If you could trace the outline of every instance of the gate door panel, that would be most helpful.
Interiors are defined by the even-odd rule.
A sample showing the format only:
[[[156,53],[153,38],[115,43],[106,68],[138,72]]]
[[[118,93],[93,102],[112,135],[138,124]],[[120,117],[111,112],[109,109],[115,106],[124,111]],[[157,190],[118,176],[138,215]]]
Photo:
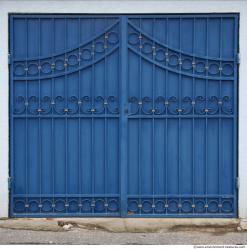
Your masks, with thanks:
[[[10,15],[10,151],[11,155],[10,176],[10,215],[16,217],[72,216],[176,217],[236,217],[237,213],[237,157],[237,82],[238,16],[233,14],[205,15],[92,15]]]
[[[186,16],[144,16],[130,17],[128,21],[128,95],[129,99],[128,132],[128,212],[129,216],[199,216],[233,216],[236,212],[236,188],[235,184],[236,164],[236,133],[237,101],[236,95],[237,83],[237,67],[236,63],[237,41],[237,18],[233,16]]]
[[[119,214],[119,106],[119,20],[115,17],[99,17],[49,16],[13,16],[11,20],[11,48],[12,52],[11,79],[12,98],[11,103],[12,163],[11,174],[13,178],[11,211],[12,215],[79,215],[108,215],[113,216]]]

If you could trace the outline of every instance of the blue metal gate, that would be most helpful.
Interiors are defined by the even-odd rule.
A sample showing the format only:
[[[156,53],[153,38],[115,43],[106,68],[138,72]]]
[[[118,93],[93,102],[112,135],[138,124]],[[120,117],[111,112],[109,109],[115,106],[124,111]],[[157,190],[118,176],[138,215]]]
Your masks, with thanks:
[[[237,157],[237,120],[238,16],[231,14],[205,15],[93,15],[10,15],[10,129],[11,141],[10,194],[11,200],[10,215],[15,217],[66,216],[84,216],[173,217],[235,217],[237,213]]]

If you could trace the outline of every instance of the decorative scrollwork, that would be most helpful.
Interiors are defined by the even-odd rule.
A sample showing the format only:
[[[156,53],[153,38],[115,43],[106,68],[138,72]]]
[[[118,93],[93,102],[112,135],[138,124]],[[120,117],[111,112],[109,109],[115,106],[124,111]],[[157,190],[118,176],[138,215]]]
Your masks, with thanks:
[[[119,35],[117,31],[117,27],[118,21],[112,25],[102,33],[97,36],[92,38],[83,44],[81,44],[76,48],[69,50],[65,51],[61,54],[56,54],[46,58],[34,58],[30,59],[26,58],[15,60],[14,58],[14,64],[13,71],[14,77],[23,78],[21,77],[30,78],[49,77],[53,77],[58,74],[72,72],[78,70],[95,62],[107,56],[118,47],[119,39]]]
[[[43,114],[47,114],[51,113],[52,110],[51,97],[47,96],[44,96],[41,100],[41,109],[43,110],[42,113]]]
[[[35,115],[40,113],[44,110],[41,108],[40,109],[39,101],[38,97],[34,96],[32,96],[28,98],[28,106],[27,104],[28,113],[31,114]]]
[[[132,51],[137,53],[147,59],[151,62],[156,63],[163,66],[168,69],[181,73],[186,73],[186,75],[205,77],[207,76],[214,77],[218,77],[224,79],[224,77],[234,77],[234,63],[235,65],[234,57],[229,59],[205,57],[188,53],[184,51],[172,48],[162,42],[151,36],[131,22],[129,22],[129,27],[128,44]],[[155,44],[155,47],[152,45]]]
[[[13,113],[19,115],[23,114],[40,115],[54,114],[61,115],[86,114],[119,114],[118,100],[116,96],[110,96],[106,97],[100,96],[93,97],[88,96],[84,96],[80,99],[76,96],[71,96],[66,98],[62,96],[56,96],[54,99],[49,96],[46,96],[39,98],[36,96],[31,96],[28,98],[21,96],[15,98],[14,108]]]
[[[146,96],[139,100],[136,96],[129,97],[129,115],[142,115],[140,114],[149,115],[187,115],[191,114],[200,115],[214,115],[219,114],[220,109],[222,113],[228,115],[233,114],[232,103],[230,96],[225,96],[221,99],[215,96],[209,96],[207,99],[203,96],[196,96],[193,100],[193,98],[189,96],[185,96],[180,100],[175,96],[171,96],[166,99],[162,96],[159,96],[153,100],[152,98]]]
[[[191,97],[186,96],[186,97],[183,98],[181,102],[183,103],[181,103],[182,105],[182,114],[184,114],[184,115],[193,113],[193,103],[195,102],[193,102]]]
[[[21,96],[19,96],[15,98],[14,114],[21,114],[25,113],[26,109],[26,102],[25,97]]]
[[[194,100],[195,105],[194,106],[194,110],[195,114],[199,114],[201,115],[206,113],[207,111],[206,107],[205,109],[206,105],[206,99],[202,96],[198,96],[196,97],[195,98],[195,102]]]
[[[224,113],[230,115],[228,114],[233,114],[232,101],[232,99],[228,96],[224,96],[222,99],[222,104],[221,111]]]
[[[112,114],[118,114],[119,112],[119,107],[118,107],[119,105],[117,97],[113,96],[109,96],[106,100],[105,103],[104,103],[107,108],[109,113]]]
[[[168,103],[167,110],[168,114],[172,114],[176,115],[179,114],[181,109],[179,108],[178,107],[178,101],[176,97],[174,96],[172,96],[168,98]]]

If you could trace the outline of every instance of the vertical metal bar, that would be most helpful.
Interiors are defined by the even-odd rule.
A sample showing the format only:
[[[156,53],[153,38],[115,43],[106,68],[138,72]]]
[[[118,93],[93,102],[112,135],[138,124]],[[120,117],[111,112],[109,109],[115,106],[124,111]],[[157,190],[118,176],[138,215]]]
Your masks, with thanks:
[[[165,128],[165,207],[169,206],[168,205],[167,194],[168,196],[168,136],[168,121],[167,117],[168,113],[168,105],[166,105],[166,109]],[[166,59],[165,64],[167,68],[168,65],[168,18],[166,18]],[[167,80],[168,78],[168,72],[166,68],[165,73],[165,100],[168,104],[168,92],[167,94],[168,84]],[[165,208],[167,215],[167,208]]]
[[[155,123],[154,112],[152,112],[152,196],[152,206],[154,207],[155,204],[154,203],[155,197],[154,199],[155,191],[155,180],[154,182],[155,175],[154,177],[155,171]],[[154,62],[152,65],[152,109],[155,110],[155,100],[154,102],[155,96],[155,83],[156,85],[155,78],[155,70],[156,68]],[[155,42],[152,42],[152,52],[153,62],[155,59]],[[152,37],[154,37],[155,29],[155,19],[156,18],[152,19]],[[155,210],[153,207],[153,214]]]
[[[40,119],[41,112],[39,112],[38,115],[38,143],[39,163],[40,173],[39,171],[40,177],[40,212],[42,212],[42,148],[41,131],[41,126],[42,128],[41,121],[41,117]],[[41,54],[41,19],[39,17],[39,28],[38,35],[39,33],[38,42],[39,46],[38,51],[38,57],[40,58]],[[40,73],[40,69],[39,71],[38,92],[38,96],[39,110],[41,110],[41,86]],[[40,64],[40,59],[39,60],[39,66]]]
[[[181,168],[180,170],[181,164],[181,151],[180,144],[181,138],[180,140],[181,132],[181,112],[179,112],[178,125],[178,186],[179,204],[179,214],[181,211],[181,207],[180,209],[181,203],[181,197],[180,180]],[[182,108],[181,103],[182,93],[182,89],[181,83],[182,85],[181,78],[181,74],[180,72],[179,75],[179,83],[178,81],[179,87],[178,99],[179,101],[179,109],[181,110]],[[181,51],[181,17],[179,17],[179,51]],[[179,71],[181,72],[181,65],[179,62]],[[181,58],[181,52],[179,52],[179,58]]]
[[[219,113],[218,132],[218,161],[218,186],[219,200],[218,204],[221,204],[221,194],[222,190],[221,189],[221,169],[222,159],[221,142],[222,144],[221,131],[222,124],[221,115],[221,108],[219,108]],[[220,61],[222,57],[222,16],[220,19],[220,37],[219,46],[220,50],[219,53]],[[221,79],[222,75],[222,69],[221,71],[222,66],[221,60],[219,63],[220,71],[219,69],[220,78],[219,87],[220,85],[219,92],[219,97],[221,100],[222,96],[222,83]],[[219,212],[221,212],[221,208],[219,208]]]
[[[139,205],[141,208],[141,201],[142,187],[141,168],[141,146],[142,138],[141,140],[142,130],[142,121],[140,116],[138,119],[138,200]],[[139,56],[139,101],[143,102],[142,101],[142,58],[143,57]],[[143,34],[139,33],[139,51],[141,55],[142,43],[142,35]],[[140,17],[139,21],[140,31],[142,28],[142,20]],[[143,114],[142,113],[141,108],[139,108],[139,115]],[[139,212],[141,215],[141,209],[140,207]]]
[[[95,196],[95,164],[94,157],[95,159],[94,150],[94,131],[95,121],[93,116],[93,112],[92,111],[91,126],[91,161],[92,169],[91,173],[92,181],[92,201],[91,203],[92,211],[94,214]],[[95,89],[95,85],[94,87],[95,81],[95,68],[94,63],[95,57],[94,53],[95,47],[95,43],[93,39],[92,48],[92,60],[91,79],[91,96],[92,100],[91,105],[91,110],[94,110]],[[92,17],[92,21],[91,32],[93,37],[94,37],[95,29],[95,22],[93,18]]]
[[[207,113],[206,111],[205,124],[205,197],[206,195],[205,202],[205,206],[206,214],[208,211],[208,122]],[[206,70],[206,76],[205,93],[205,102],[206,109],[208,108],[207,104],[208,94],[208,70]],[[208,16],[206,19],[206,56],[208,59],[208,41],[209,37],[208,32]],[[209,62],[207,58],[207,67],[209,67]]]
[[[128,58],[127,39],[128,29],[127,16],[120,16],[121,26],[121,54],[121,89],[120,94],[121,92],[120,103],[120,165],[121,177],[120,181],[121,197],[121,216],[123,217],[127,215],[127,168],[128,164],[127,157],[128,156],[127,151],[128,124],[127,115],[128,115],[125,111],[127,107],[127,98],[128,70],[127,66]]]
[[[195,208],[195,154],[195,117],[194,119],[195,112],[195,108],[194,110],[195,105],[192,105],[192,112],[193,116],[192,121],[192,191],[193,199],[192,197],[193,213],[195,212],[194,206]],[[192,59],[194,62],[195,50],[195,18],[193,18],[193,36],[192,49],[193,59]],[[192,77],[192,100],[194,104],[195,102],[195,77]],[[194,76],[194,67],[192,67],[192,73]]]
[[[53,119],[54,111],[54,89],[54,77],[52,77],[51,96],[52,103],[53,103],[51,112],[52,116],[51,121],[51,153],[52,177],[52,208],[53,212],[55,212],[54,207],[55,209],[55,154],[54,145],[55,147],[54,129],[54,117]],[[52,49],[53,55],[55,52],[55,20],[53,17],[52,19],[53,32],[52,37]],[[54,56],[52,56],[53,70],[53,72],[54,74],[55,66]]]
[[[78,172],[79,190],[78,192],[79,196],[79,200],[78,204],[79,210],[81,210],[82,204],[82,196],[81,198],[82,190],[82,174],[81,155],[81,119],[80,115],[81,91],[81,71],[79,68],[78,75],[79,79],[78,80],[78,107],[79,105],[78,112],[79,117],[78,120]],[[78,21],[78,35],[79,40],[78,38],[79,45],[78,66],[80,69],[81,65],[81,46],[80,48],[81,40],[81,19],[79,16]]]
[[[234,119],[233,122],[234,122],[233,127],[233,162],[232,177],[233,175],[232,183],[233,187],[232,192],[234,195],[234,212],[236,216],[237,214],[237,193],[238,195],[237,189],[235,184],[235,180],[238,175],[237,168],[237,145],[238,139],[237,135],[238,121],[238,74],[238,65],[236,61],[236,59],[234,62],[234,82],[233,91],[234,91],[232,104],[233,104]],[[238,24],[239,18],[237,14],[234,19],[234,53],[233,55],[235,59],[238,54]]]
[[[107,34],[105,34],[104,51],[105,55],[104,58],[104,108],[104,113],[105,117],[104,120],[104,194],[106,195],[108,194],[107,183],[107,172],[108,174],[107,167],[108,169],[107,164],[108,159],[107,155],[108,147],[108,141],[107,139],[108,135],[107,131],[108,127],[108,121],[106,117],[107,113],[107,105],[105,105],[106,102],[107,104],[108,88],[108,80],[107,69],[108,71],[107,63],[107,59],[106,55],[108,51],[107,44],[107,39],[106,41]],[[104,23],[107,28],[108,24],[108,19],[106,18],[105,17],[104,22]],[[105,204],[107,203],[107,197],[105,197]],[[107,213],[107,208],[105,205],[105,212]]]
[[[67,205],[68,203],[68,124],[67,111],[65,114],[65,208],[66,214],[68,211]],[[65,87],[64,87],[65,105],[66,110],[68,107],[68,95],[67,70],[68,65],[67,50],[68,49],[67,46],[68,46],[67,41],[67,19],[65,16],[64,20],[65,24],[64,30],[65,48],[65,74],[64,78],[65,82],[64,81]]]
[[[25,196],[26,194],[25,202],[25,206],[28,205],[28,191],[29,193],[28,184],[28,147],[28,120],[27,113],[27,109],[26,107],[25,118]],[[25,18],[26,32],[26,56],[25,75],[27,78],[28,72],[27,68],[28,68],[27,62],[28,58],[28,20],[29,19]],[[26,79],[25,84],[25,94],[26,96],[25,101],[28,101],[28,83]]]

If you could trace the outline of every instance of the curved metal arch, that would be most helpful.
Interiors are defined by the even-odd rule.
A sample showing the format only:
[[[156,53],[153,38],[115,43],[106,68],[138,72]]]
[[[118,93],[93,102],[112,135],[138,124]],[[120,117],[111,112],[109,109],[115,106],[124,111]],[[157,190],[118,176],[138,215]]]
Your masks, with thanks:
[[[13,62],[31,61],[44,60],[50,59],[50,58],[62,56],[63,54],[67,54],[73,51],[78,49],[83,46],[85,46],[89,44],[93,41],[97,39],[109,31],[116,26],[119,22],[119,20],[117,21],[111,25],[101,33],[96,35],[91,38],[80,44],[76,47],[70,48],[67,50],[62,51],[54,54],[50,56],[35,57],[27,58],[29,59],[23,58],[13,58]]]
[[[217,80],[227,81],[231,81],[234,80],[234,77],[226,77],[210,76],[206,76],[194,74],[187,73],[181,70],[181,71],[176,70],[161,64],[162,63],[158,63],[158,62],[151,59],[139,52],[134,49],[130,46],[128,44],[128,49],[135,54],[142,57],[142,58],[151,63],[156,65],[156,66],[161,68],[172,72],[175,73],[190,77],[202,79]]]
[[[147,33],[138,27],[137,27],[130,21],[128,21],[128,24],[134,29],[142,35],[147,36],[145,37],[149,39],[154,43],[155,43],[160,46],[173,51],[180,54],[185,56],[189,56],[195,58],[207,60],[219,61],[226,62],[233,62],[236,60],[233,58],[224,58],[210,57],[194,55],[191,53],[182,51],[178,49],[173,48],[169,46],[168,45],[163,43],[157,39],[153,37],[152,37]]]
[[[83,70],[93,65],[94,64],[96,64],[103,60],[107,57],[114,53],[119,47],[120,46],[117,46],[105,54],[101,57],[96,60],[92,61],[92,63],[82,66],[72,70],[65,71],[61,73],[52,74],[39,76],[40,75],[33,77],[28,77],[24,76],[20,77],[21,76],[13,77],[13,80],[23,80],[27,81],[47,79],[57,78],[63,76],[72,74],[77,72],[81,70]]]

